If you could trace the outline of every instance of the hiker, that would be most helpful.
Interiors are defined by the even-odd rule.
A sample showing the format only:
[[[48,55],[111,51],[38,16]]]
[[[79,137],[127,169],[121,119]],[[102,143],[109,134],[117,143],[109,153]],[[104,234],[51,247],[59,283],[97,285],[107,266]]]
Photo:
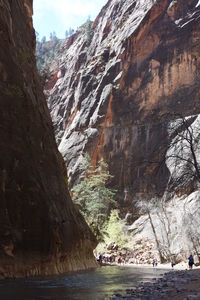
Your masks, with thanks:
[[[152,263],[153,267],[157,266],[156,265],[156,260],[154,258]]]
[[[102,265],[102,255],[100,253],[98,260],[97,260],[100,265]]]
[[[120,264],[121,266],[122,261],[120,256],[118,259],[118,264]]]
[[[155,267],[157,267],[158,263],[157,259],[155,259]]]
[[[194,259],[192,255],[193,254],[191,254],[188,259],[188,263],[190,271],[193,267],[194,263]]]
[[[173,260],[171,260],[171,266],[174,271],[174,268],[175,264]]]

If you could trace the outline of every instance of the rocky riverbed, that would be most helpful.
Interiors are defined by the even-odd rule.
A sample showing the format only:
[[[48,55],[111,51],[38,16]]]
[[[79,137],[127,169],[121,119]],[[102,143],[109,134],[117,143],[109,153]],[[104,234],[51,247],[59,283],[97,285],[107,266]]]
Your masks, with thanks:
[[[136,288],[126,290],[126,295],[124,296],[116,294],[110,299],[115,300],[127,299],[148,300],[173,299],[174,300],[200,300],[200,269],[195,270],[173,271],[167,273],[161,278],[153,280],[153,282],[143,282],[139,284]]]

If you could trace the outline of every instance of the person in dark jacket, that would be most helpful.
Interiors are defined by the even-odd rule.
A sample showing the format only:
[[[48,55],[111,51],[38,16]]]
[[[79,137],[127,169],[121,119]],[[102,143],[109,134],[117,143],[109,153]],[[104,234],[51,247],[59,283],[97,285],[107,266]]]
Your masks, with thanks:
[[[190,269],[192,269],[194,264],[194,259],[192,255],[193,254],[191,254],[188,259],[189,270]]]

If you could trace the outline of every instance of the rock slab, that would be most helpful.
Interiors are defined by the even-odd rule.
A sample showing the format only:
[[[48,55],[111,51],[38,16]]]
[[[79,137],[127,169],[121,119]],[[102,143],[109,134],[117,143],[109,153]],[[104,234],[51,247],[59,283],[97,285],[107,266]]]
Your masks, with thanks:
[[[36,69],[35,54],[35,35],[32,24],[32,0],[18,0],[14,1],[6,0],[0,2],[0,132],[1,145],[0,150],[0,276],[5,277],[28,276],[39,275],[56,274],[69,271],[83,269],[95,266],[92,250],[97,243],[79,212],[74,207],[69,195],[66,182],[66,171],[63,167],[63,161],[58,151],[54,138],[52,124]]]

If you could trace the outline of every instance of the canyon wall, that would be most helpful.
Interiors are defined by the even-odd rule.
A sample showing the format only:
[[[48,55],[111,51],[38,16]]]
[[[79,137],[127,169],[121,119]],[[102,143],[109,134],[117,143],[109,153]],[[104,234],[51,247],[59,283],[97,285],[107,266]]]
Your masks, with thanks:
[[[154,1],[110,0],[103,8],[95,21],[89,29],[83,26],[72,36],[63,43],[54,60],[49,67],[49,76],[45,89],[59,147],[68,167],[68,173],[71,184],[76,183],[79,175],[79,165],[84,153],[89,151],[94,165],[102,157],[108,162],[111,174],[114,176],[111,185],[118,189],[118,199],[122,206],[132,208],[132,200],[140,195],[156,194],[162,196],[169,180],[170,173],[165,163],[159,164],[164,159],[169,142],[168,126],[177,114],[185,116],[199,113],[199,96],[200,92],[199,81],[200,62],[199,58],[200,46],[199,34],[200,24],[200,6],[197,0],[183,1],[162,0]]]
[[[62,158],[58,151],[54,137],[52,124],[47,106],[40,84],[40,80],[36,70],[35,53],[35,35],[32,24],[32,0],[0,1],[0,126],[0,136],[1,140],[0,157],[0,277],[6,277],[54,274],[93,267],[95,263],[92,250],[96,246],[96,242],[88,227],[79,212],[73,205],[67,189],[67,176]]]

